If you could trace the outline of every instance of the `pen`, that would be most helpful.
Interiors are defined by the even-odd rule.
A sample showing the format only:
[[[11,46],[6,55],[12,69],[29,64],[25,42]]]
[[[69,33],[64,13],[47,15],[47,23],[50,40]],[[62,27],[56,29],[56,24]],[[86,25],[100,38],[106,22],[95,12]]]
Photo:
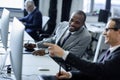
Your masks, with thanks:
[[[61,65],[60,63],[59,70],[59,74],[58,74],[60,77],[61,73]]]

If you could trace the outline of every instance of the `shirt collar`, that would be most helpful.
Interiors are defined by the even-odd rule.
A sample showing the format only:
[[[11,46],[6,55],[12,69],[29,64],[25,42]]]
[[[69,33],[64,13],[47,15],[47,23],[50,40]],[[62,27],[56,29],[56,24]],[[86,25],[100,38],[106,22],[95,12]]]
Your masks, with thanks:
[[[120,48],[120,45],[118,45],[110,48],[110,52],[111,52],[115,51],[119,46]]]

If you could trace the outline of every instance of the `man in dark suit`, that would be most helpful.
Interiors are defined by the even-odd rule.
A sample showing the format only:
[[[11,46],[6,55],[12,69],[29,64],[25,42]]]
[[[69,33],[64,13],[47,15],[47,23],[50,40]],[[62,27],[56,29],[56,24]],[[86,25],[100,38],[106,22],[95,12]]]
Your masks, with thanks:
[[[71,53],[67,52],[58,46],[50,43],[43,43],[47,46],[49,46],[49,51],[51,54],[51,56],[57,56],[62,58],[63,59],[69,64],[75,67],[81,71],[73,72],[69,72],[61,71],[59,76],[57,73],[57,78],[62,79],[80,80],[120,80],[120,18],[111,18],[108,22],[106,26],[106,28],[104,32],[103,33],[105,37],[105,43],[109,44],[110,46],[109,51],[108,49],[109,55],[107,52],[103,58],[101,58],[100,62],[95,62],[97,63],[90,62],[83,60],[82,59],[77,57],[78,56],[72,55],[75,53]]]
[[[25,3],[25,8],[28,13],[28,15],[24,17],[19,19],[19,20],[23,22],[25,26],[25,30],[35,41],[39,41],[39,36],[37,32],[40,31],[38,32],[42,33],[42,16],[41,12],[37,9],[33,1],[34,0],[26,0]]]

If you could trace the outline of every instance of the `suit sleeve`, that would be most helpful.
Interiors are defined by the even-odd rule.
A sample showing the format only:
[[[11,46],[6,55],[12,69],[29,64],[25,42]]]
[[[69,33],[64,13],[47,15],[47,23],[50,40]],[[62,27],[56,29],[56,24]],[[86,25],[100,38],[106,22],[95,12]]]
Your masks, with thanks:
[[[34,28],[39,29],[41,30],[42,28],[42,14],[38,12],[36,12],[33,16],[33,21],[30,23],[26,23],[25,26],[29,28],[33,28],[36,29]],[[41,26],[41,27],[40,28],[40,26]]]
[[[119,60],[120,62],[120,54],[118,54],[114,55],[114,57],[109,60],[107,60],[103,63],[94,63],[83,60],[78,57],[77,57],[71,53],[70,52],[66,59],[66,62],[72,66],[73,66],[79,70],[87,75],[92,76],[100,76],[98,77],[102,76],[101,77],[107,76],[106,77],[114,76],[118,76],[120,73],[120,68],[119,70],[120,64]],[[118,52],[120,53],[120,51]]]

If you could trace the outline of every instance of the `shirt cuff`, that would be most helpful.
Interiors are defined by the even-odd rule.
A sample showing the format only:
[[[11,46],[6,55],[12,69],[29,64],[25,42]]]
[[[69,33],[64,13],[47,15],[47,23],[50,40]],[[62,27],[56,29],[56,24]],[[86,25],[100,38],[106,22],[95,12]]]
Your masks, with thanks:
[[[68,72],[70,76],[69,75],[69,79],[72,78],[72,73],[70,72]]]
[[[67,60],[66,59],[69,53],[69,51],[64,51],[63,57],[62,55],[63,60]]]
[[[35,43],[35,44],[38,49],[38,43]]]
[[[45,54],[48,54],[49,53],[48,49],[45,49]]]

